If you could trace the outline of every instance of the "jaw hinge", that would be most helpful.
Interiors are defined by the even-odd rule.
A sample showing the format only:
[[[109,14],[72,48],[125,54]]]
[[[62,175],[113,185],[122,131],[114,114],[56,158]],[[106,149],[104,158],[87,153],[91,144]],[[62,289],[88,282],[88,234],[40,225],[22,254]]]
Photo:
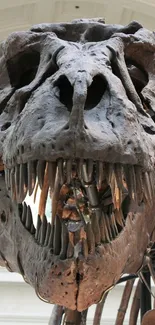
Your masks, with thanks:
[[[49,304],[50,302],[51,304],[51,302],[47,300],[42,297],[41,296],[39,292],[38,284],[38,280],[37,273],[36,274],[35,281],[36,279],[35,284],[35,291],[38,298],[42,301]]]

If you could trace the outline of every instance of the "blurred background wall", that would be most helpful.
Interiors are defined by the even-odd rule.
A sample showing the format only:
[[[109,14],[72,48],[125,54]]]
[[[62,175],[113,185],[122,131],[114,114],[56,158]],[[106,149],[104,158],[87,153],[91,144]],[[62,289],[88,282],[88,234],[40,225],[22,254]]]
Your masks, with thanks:
[[[0,39],[4,39],[10,32],[17,30],[23,30],[28,29],[31,25],[43,22],[48,22],[71,21],[72,19],[84,17],[104,17],[107,23],[128,24],[132,20],[137,20],[143,24],[146,27],[150,29],[154,29],[155,21],[155,0],[85,0],[0,0]]]

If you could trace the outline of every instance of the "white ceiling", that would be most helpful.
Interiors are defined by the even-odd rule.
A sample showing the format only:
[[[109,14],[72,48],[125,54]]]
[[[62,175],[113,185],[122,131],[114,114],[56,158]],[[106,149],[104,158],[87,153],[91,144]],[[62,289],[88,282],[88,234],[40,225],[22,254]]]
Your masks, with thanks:
[[[0,0],[0,39],[5,39],[10,32],[15,31],[28,29],[31,25],[43,22],[51,22],[70,21],[76,18],[103,17],[106,19],[106,23],[128,24],[132,20],[137,20],[149,29],[155,30],[155,0],[115,0]]]

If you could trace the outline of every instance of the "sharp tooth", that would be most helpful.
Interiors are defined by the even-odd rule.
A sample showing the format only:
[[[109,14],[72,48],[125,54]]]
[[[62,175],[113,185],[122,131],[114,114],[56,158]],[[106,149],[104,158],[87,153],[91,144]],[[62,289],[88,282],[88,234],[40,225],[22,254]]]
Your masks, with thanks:
[[[57,210],[58,203],[59,199],[59,195],[61,186],[59,183],[58,177],[58,173],[56,173],[55,185],[54,186],[54,191],[52,195],[52,226],[54,223],[55,217]]]
[[[110,240],[114,239],[113,238],[111,229],[110,224],[109,217],[106,213],[105,218],[105,220],[108,231]]]
[[[86,225],[86,233],[87,237],[88,249],[90,254],[94,254],[95,252],[95,240],[91,225],[92,224],[88,223]]]
[[[114,171],[114,165],[112,164],[108,164],[107,167],[107,176],[106,174],[107,178],[108,184],[111,184],[112,178],[114,178],[115,174]]]
[[[24,225],[25,225],[27,216],[27,206],[25,202],[24,201],[22,215],[21,220]]]
[[[93,207],[97,207],[99,205],[98,192],[95,184],[91,184],[89,185],[85,185],[86,192],[91,206]]]
[[[104,242],[106,241],[105,226],[104,220],[104,216],[103,215],[100,219],[100,229],[101,237],[101,241]]]
[[[48,246],[47,244],[48,248],[49,248],[53,249],[53,245],[54,231],[54,226],[55,228],[54,224],[51,228],[50,236],[48,242]]]
[[[36,181],[36,161],[29,161],[28,164],[28,187],[30,197],[31,195],[32,194],[35,187]]]
[[[99,220],[101,216],[101,212],[99,208],[97,209],[93,209],[93,213],[91,217],[92,230],[93,230],[95,241],[95,245],[99,245],[101,241],[101,237],[99,225]]]
[[[34,192],[34,197],[33,201],[35,204],[36,200],[37,194],[39,187],[39,186],[37,181],[36,186]]]
[[[37,167],[37,171],[38,181],[40,187],[42,190],[44,179],[44,175],[45,171],[46,163],[45,161],[38,161]]]
[[[57,164],[58,168],[58,178],[61,185],[65,184],[64,183],[64,178],[63,163],[63,159],[59,159]]]
[[[102,183],[105,177],[104,176],[104,167],[102,162],[100,161],[99,160],[98,167],[98,179],[97,184],[99,189],[102,187]]]
[[[33,224],[32,223],[30,231],[32,235],[34,235],[36,230]]]
[[[117,186],[115,174],[114,170],[114,166],[113,164],[109,164],[108,169],[108,182],[110,186],[112,195],[113,203],[115,208],[119,207],[120,205],[120,200],[119,191]]]
[[[54,188],[56,174],[56,170],[57,166],[55,162],[48,162],[48,171],[49,185],[51,189],[52,192]]]
[[[91,160],[89,160],[86,162],[87,161],[83,162],[82,169],[82,177],[85,183],[90,183],[92,181],[93,167],[93,161]]]
[[[144,191],[143,187],[142,172],[142,171],[141,167],[137,166],[135,166],[135,171],[136,183],[137,195],[138,203],[140,204],[142,202],[143,196],[143,189]]]
[[[27,192],[27,164],[20,164],[20,174],[19,189],[18,203],[19,203],[23,202],[26,196]]]
[[[122,203],[122,189],[119,189],[116,185],[115,190],[115,205],[114,205],[116,209],[120,210]]]
[[[111,217],[111,221],[113,226],[114,232],[116,236],[119,234],[116,222],[114,213],[112,211]]]
[[[27,208],[27,211],[26,220],[25,227],[28,228],[26,229],[30,231],[31,227],[32,223],[33,225],[33,220],[31,210],[29,205]]]
[[[10,191],[11,189],[11,170],[8,170],[8,175],[9,173],[8,177],[9,189]]]
[[[47,227],[47,219],[45,215],[43,217],[41,226],[40,231],[41,231],[40,238],[40,244],[43,245],[44,245],[46,235]]]
[[[90,183],[93,179],[93,175],[94,163],[92,159],[89,159],[87,163],[88,177]]]
[[[63,221],[62,223],[61,239],[61,248],[60,255],[60,259],[66,259],[67,255],[67,249],[69,241],[69,237],[67,228],[65,224],[64,223]]]
[[[71,180],[72,170],[72,161],[71,160],[67,160],[66,163],[66,172],[67,180],[67,184],[70,184]]]
[[[146,200],[149,205],[153,204],[152,203],[152,192],[151,185],[149,177],[149,175],[146,171],[143,175],[144,192],[144,195]]]
[[[152,201],[154,199],[155,193],[155,183],[154,172],[152,172],[148,173],[148,174],[150,185],[151,193]]]
[[[110,242],[109,232],[107,226],[106,220],[106,216],[103,212],[102,217],[104,225],[105,235],[106,241]]]
[[[124,166],[125,173],[125,177],[127,185],[130,198],[132,198],[136,203],[137,201],[136,184],[136,180],[134,166],[130,165],[131,166]]]
[[[119,210],[116,209],[114,213],[115,215],[115,219],[119,225],[123,228],[125,224],[124,218],[123,217],[122,212],[123,211]]]
[[[15,172],[14,168],[12,168],[10,174],[10,186],[11,196],[12,200],[16,200],[15,184]]]
[[[53,246],[54,250],[54,254],[56,255],[59,255],[60,254],[61,246],[61,223],[59,218],[56,214],[55,220],[55,224],[54,239],[54,244],[53,242],[54,246],[53,244],[54,248]]]
[[[45,173],[43,185],[40,197],[39,206],[39,210],[38,214],[39,214],[41,218],[45,215],[45,212],[47,199],[49,187],[48,174],[47,169],[46,167]]]
[[[114,236],[116,237],[118,233],[118,230],[116,224],[115,219],[113,214],[110,216],[103,214],[101,218],[100,219],[100,227],[101,237],[101,241],[103,242],[108,241],[109,243],[112,238],[113,240],[112,228],[113,230],[113,231],[116,235]]]
[[[37,240],[40,245],[41,235],[41,226],[38,233],[38,239]]]
[[[153,199],[154,198],[155,192],[155,180],[154,175],[155,177],[154,172],[149,172],[151,173],[148,173],[150,184],[152,195]]]
[[[118,188],[122,189],[123,187],[123,169],[121,164],[116,164],[114,165],[115,177],[116,177],[116,181]]]
[[[38,240],[39,232],[41,225],[41,219],[39,215],[38,214],[37,224],[35,236],[35,239]]]
[[[20,176],[20,165],[19,164],[15,166],[15,186],[16,190],[17,202],[19,201],[19,190]]]
[[[122,200],[122,185],[123,187],[122,180],[122,175],[121,164],[120,167],[117,163],[115,167],[113,164],[109,164],[109,181],[108,179],[111,189],[113,202],[115,209],[119,209],[118,210],[121,208]]]
[[[117,210],[118,208],[118,211],[121,207],[123,199],[122,195],[122,191],[124,187],[123,186],[123,169],[121,164],[116,164],[114,165],[115,173],[115,177],[116,181],[115,186],[115,200],[116,202],[115,206]]]
[[[89,183],[89,179],[88,175],[87,166],[86,162],[83,162],[82,169],[82,177],[85,183]]]
[[[51,224],[49,223],[47,223],[46,238],[45,236],[44,246],[47,246],[48,244],[51,232]]]
[[[84,163],[83,159],[80,159],[78,163],[78,169],[77,173],[78,171],[78,176],[81,181],[83,180],[83,161]]]

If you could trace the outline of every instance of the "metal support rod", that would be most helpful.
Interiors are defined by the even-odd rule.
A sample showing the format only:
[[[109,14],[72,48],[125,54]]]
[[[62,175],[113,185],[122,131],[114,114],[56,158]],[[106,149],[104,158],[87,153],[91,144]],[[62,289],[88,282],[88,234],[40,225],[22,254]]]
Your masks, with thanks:
[[[151,309],[151,294],[146,286],[146,285],[143,281],[141,284],[141,297],[140,301],[141,317],[141,322],[142,320],[142,319],[144,315],[147,311]],[[151,288],[150,272],[149,271],[147,272],[143,272],[143,276],[148,285],[150,289],[151,292],[151,290],[150,286]]]
[[[129,302],[133,287],[135,279],[131,279],[133,280],[128,280],[126,283],[123,293],[122,298],[119,309],[118,310],[117,316],[116,318],[115,325],[123,325],[124,320],[125,316],[128,306]]]
[[[140,307],[140,294],[141,284],[141,280],[139,280],[136,288],[135,291],[134,295],[133,300],[130,311],[129,324],[130,325],[136,325],[137,323],[138,316]]]
[[[53,308],[52,314],[49,321],[48,325],[61,325],[62,317],[64,312],[64,308],[61,306],[55,305]]]
[[[103,308],[108,294],[108,292],[107,292],[104,297],[102,301],[101,302],[97,304],[94,317],[93,324],[94,325],[99,325],[101,324],[101,320]]]

